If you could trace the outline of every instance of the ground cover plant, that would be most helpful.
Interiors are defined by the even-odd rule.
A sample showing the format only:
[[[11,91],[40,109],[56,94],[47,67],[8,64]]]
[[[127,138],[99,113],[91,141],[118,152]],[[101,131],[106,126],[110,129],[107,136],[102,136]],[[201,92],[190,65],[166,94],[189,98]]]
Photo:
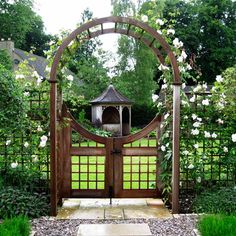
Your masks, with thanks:
[[[29,236],[31,228],[28,218],[24,216],[17,216],[19,217],[14,217],[10,219],[5,219],[0,225],[0,235],[3,236]]]
[[[236,190],[234,186],[229,186],[231,187],[224,187],[218,188],[214,187],[211,189],[207,189],[201,193],[197,195],[193,203],[193,211],[197,212],[198,213],[221,214],[230,215],[236,215]]]
[[[198,228],[202,236],[213,236],[211,235],[218,236],[235,236],[236,234],[236,216],[215,215],[208,215],[201,218],[198,223]]]

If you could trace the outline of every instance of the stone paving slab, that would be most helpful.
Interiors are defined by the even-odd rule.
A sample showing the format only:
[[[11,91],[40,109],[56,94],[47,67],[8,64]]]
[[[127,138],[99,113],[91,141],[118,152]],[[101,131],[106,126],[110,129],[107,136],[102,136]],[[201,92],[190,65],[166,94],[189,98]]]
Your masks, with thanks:
[[[121,208],[116,208],[112,207],[110,208],[106,208],[105,211],[105,219],[124,219],[124,210]]]
[[[148,225],[149,224],[81,224],[79,227],[78,231],[77,236],[152,236],[150,229]]]
[[[69,219],[104,219],[104,209],[100,208],[80,208],[74,212],[70,215]]]
[[[140,218],[150,219],[151,218],[168,218],[172,217],[172,216],[168,209],[162,206],[158,207],[157,206],[153,207],[149,207],[151,206],[147,207],[128,207],[124,209],[124,217],[125,219]]]
[[[118,219],[123,219],[146,218],[148,219],[153,218],[167,218],[172,217],[169,211],[164,205],[162,199],[153,199],[150,198],[146,199],[113,199],[112,206],[109,199],[66,199],[63,204],[63,207],[60,209],[56,218],[59,219]]]

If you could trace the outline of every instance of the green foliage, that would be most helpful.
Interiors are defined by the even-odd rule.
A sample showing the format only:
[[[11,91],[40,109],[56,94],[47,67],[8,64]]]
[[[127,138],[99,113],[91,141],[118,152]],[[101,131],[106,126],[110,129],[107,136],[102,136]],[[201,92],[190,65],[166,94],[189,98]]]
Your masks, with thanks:
[[[176,35],[184,42],[185,48],[187,53],[190,57],[194,66],[196,66],[202,75],[199,79],[212,83],[217,75],[227,68],[234,65],[236,62],[236,54],[235,50],[236,42],[236,36],[235,32],[236,24],[236,2],[231,0],[212,0],[204,1],[206,0],[187,1],[179,0],[175,1],[171,0],[167,0],[166,3],[163,14],[165,18],[175,20],[175,25]]]
[[[25,115],[25,105],[23,99],[23,92],[19,84],[15,79],[12,73],[4,68],[4,66],[0,65],[0,99],[0,134],[2,135],[6,135],[15,131],[16,130],[20,130],[22,129],[24,125]]]
[[[0,218],[8,218],[20,215],[24,215],[29,217],[32,218],[36,218],[41,216],[46,215],[49,213],[49,206],[47,197],[41,194],[36,193],[32,194],[27,191],[14,187],[10,186],[8,187],[4,187],[4,188],[0,190]]]
[[[20,188],[29,192],[32,193],[39,191],[38,187],[41,186],[47,186],[47,184],[45,180],[43,180],[42,173],[39,171],[28,169],[24,169],[24,171],[23,172],[21,168],[22,167],[18,166],[16,168],[4,167],[0,169],[0,174],[1,178],[0,179],[0,187],[2,182],[3,187],[4,186],[11,186]]]
[[[7,51],[5,50],[0,50],[0,65],[4,66],[6,70],[10,70],[8,71],[12,70],[13,67],[11,58],[10,57]]]
[[[27,217],[23,216],[17,216],[19,217],[14,217],[10,219],[5,219],[1,225],[0,223],[0,235],[3,236],[29,236],[31,228],[30,223]]]
[[[0,23],[1,27],[0,32],[0,37],[6,39],[11,38],[14,42],[16,47],[28,51],[32,48],[37,48],[36,53],[43,56],[43,50],[47,49],[46,43],[49,42],[51,36],[46,35],[44,32],[44,26],[41,17],[36,14],[33,9],[33,0],[20,0],[10,3],[6,0],[2,0],[0,3]]]
[[[235,236],[236,234],[236,216],[215,215],[214,215],[210,215],[206,216],[203,216],[198,223],[198,228],[202,236],[213,236],[211,235],[218,236]]]
[[[193,210],[198,213],[203,213],[216,214],[220,213],[221,214],[225,214],[229,215],[236,214],[236,189],[233,187],[223,187],[219,189],[208,189],[196,196],[196,197],[193,203]]]

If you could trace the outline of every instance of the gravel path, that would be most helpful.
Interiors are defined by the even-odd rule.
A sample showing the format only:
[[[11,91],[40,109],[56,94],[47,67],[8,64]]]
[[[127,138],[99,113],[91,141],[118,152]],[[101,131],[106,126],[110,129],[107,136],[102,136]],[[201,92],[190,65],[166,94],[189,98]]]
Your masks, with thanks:
[[[193,231],[196,225],[197,217],[196,215],[182,215],[178,218],[160,219],[141,219],[119,220],[79,220],[81,219],[73,220],[57,220],[54,218],[47,218],[45,217],[33,220],[32,223],[33,227],[32,228],[33,231],[36,231],[35,236],[75,236],[77,231],[80,224],[109,224],[132,223],[148,223],[148,224],[153,235],[157,236],[196,236],[195,232]]]

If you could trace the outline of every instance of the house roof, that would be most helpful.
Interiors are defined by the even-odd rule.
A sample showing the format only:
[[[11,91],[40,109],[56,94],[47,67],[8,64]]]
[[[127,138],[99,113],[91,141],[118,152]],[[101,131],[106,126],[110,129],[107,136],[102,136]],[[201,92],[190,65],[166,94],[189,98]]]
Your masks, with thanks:
[[[113,85],[109,85],[107,89],[99,96],[91,101],[92,104],[108,104],[106,103],[111,104],[132,104],[132,103],[128,98],[124,96],[119,92],[115,89]]]
[[[46,67],[48,65],[48,61],[43,57],[35,55],[36,54],[29,53],[20,49],[15,48],[14,51],[15,54],[19,56],[22,60],[27,60],[30,66],[34,68],[38,73],[38,74],[44,78],[48,77],[47,76]]]

